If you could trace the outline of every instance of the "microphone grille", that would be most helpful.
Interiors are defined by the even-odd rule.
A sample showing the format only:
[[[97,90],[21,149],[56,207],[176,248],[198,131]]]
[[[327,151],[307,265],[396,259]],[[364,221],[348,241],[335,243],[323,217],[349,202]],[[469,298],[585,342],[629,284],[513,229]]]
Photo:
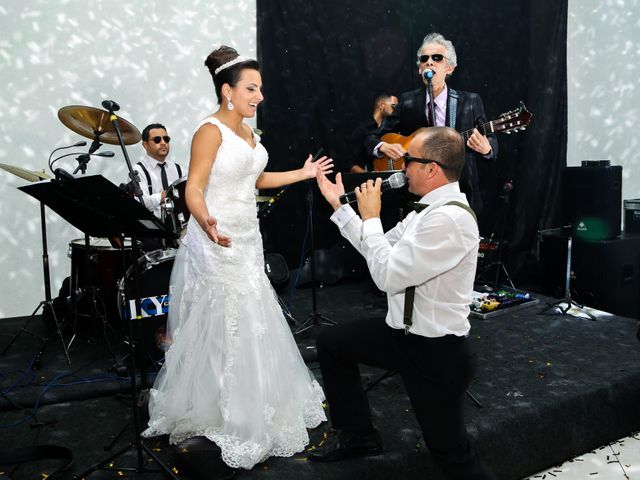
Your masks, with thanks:
[[[397,188],[401,187],[406,184],[406,177],[404,173],[400,172],[397,172],[388,177],[388,181],[391,188]]]

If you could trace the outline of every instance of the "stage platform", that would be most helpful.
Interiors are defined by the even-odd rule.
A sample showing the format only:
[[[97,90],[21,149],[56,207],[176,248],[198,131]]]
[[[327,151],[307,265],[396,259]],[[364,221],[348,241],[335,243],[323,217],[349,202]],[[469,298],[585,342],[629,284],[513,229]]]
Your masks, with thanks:
[[[520,479],[640,429],[640,342],[637,337],[638,320],[606,315],[594,321],[567,315],[538,315],[552,299],[536,295],[542,301],[534,306],[489,319],[472,319],[471,340],[478,353],[478,373],[469,390],[483,406],[479,407],[468,397],[466,408],[468,429],[478,451],[501,479]],[[71,366],[67,365],[60,341],[54,337],[43,354],[41,370],[32,371],[30,366],[39,343],[32,336],[23,333],[0,361],[3,394],[0,400],[0,451],[36,444],[50,444],[68,447],[74,455],[73,467],[59,478],[71,478],[110,453],[103,449],[124,428],[124,432],[115,442],[114,452],[131,440],[129,377],[119,377],[111,367],[127,350],[113,339],[114,358],[101,335],[93,343],[87,334],[81,334],[70,347]],[[373,415],[384,442],[385,455],[330,464],[315,464],[306,460],[304,453],[288,459],[273,458],[251,470],[238,472],[237,479],[433,479],[442,478],[425,447],[399,377],[391,375],[374,386],[369,394]],[[385,315],[386,301],[375,295],[367,282],[342,283],[318,289],[318,311],[337,322]],[[12,467],[2,467],[7,478],[34,479],[54,469],[56,461],[23,465],[11,475]],[[297,290],[292,314],[301,324],[311,312],[311,289]],[[1,319],[0,348],[4,348],[26,319]],[[310,368],[321,382],[311,347],[315,331],[297,339]],[[147,443],[172,467],[176,459],[174,449],[162,438]],[[365,382],[374,382],[386,372],[374,369],[363,369]],[[135,465],[135,450],[115,461],[115,466]],[[310,432],[312,445],[321,440],[326,424]],[[88,478],[123,478],[112,472],[97,472]],[[159,472],[128,476],[128,478],[164,478]],[[39,333],[44,329],[39,317],[31,322],[30,329]]]

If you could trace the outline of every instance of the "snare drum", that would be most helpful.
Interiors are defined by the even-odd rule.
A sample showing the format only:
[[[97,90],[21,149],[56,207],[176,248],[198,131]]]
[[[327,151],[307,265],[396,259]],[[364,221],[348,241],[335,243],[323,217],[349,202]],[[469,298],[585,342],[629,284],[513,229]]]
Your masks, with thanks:
[[[165,198],[166,210],[166,214],[170,217],[169,221],[172,223],[176,233],[180,233],[185,227],[190,217],[190,213],[186,203],[185,193],[187,180],[187,177],[183,177],[173,182],[167,189]]]
[[[134,326],[134,337],[142,347],[139,352],[143,354],[142,365],[161,360],[170,343],[166,330],[167,317],[170,300],[169,289],[170,278],[176,253],[175,249],[152,251],[140,257],[137,262],[138,270],[137,283],[133,265],[126,271],[126,276],[121,279],[118,286],[118,309],[124,323],[136,318],[135,298],[134,293],[138,287],[141,309],[141,319],[132,321],[140,322],[139,326]],[[127,327],[125,334],[129,331]]]

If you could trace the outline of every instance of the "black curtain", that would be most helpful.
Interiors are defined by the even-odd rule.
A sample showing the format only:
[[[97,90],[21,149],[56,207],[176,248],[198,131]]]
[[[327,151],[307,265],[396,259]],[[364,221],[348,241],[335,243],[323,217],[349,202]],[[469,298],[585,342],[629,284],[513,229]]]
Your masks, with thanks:
[[[356,126],[371,115],[374,92],[383,89],[402,92],[421,86],[415,66],[416,52],[425,34],[435,30],[454,42],[459,63],[448,83],[453,89],[477,92],[483,97],[487,116],[492,119],[524,102],[535,117],[528,130],[517,134],[499,136],[500,152],[498,161],[480,165],[481,185],[486,207],[480,219],[481,235],[498,237],[502,229],[507,246],[507,265],[513,277],[528,272],[538,229],[556,225],[560,175],[566,161],[566,41],[567,1],[539,0],[516,2],[505,0],[431,2],[414,0],[382,1],[326,0],[320,3],[297,0],[258,0],[258,55],[261,62],[265,97],[258,119],[259,128],[264,132],[263,141],[270,155],[269,170],[284,170],[299,167],[308,153],[315,153],[320,147],[340,165],[347,159],[349,135]],[[291,265],[298,262],[307,226],[307,192],[315,186],[311,183],[292,186],[264,222],[268,249],[283,253]],[[337,230],[328,220],[330,210],[316,190],[314,213],[316,248],[327,248],[338,240]],[[514,190],[505,198],[503,186],[512,180]]]

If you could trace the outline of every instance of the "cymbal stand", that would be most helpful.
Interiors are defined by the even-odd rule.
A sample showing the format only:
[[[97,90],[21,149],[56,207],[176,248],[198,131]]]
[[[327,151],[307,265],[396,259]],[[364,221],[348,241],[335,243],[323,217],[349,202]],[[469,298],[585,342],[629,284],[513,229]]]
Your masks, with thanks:
[[[55,327],[53,334],[60,338],[67,361],[70,366],[71,362],[68,349],[62,333],[64,322],[59,322],[53,307],[53,301],[51,295],[51,288],[49,264],[45,211],[44,203],[40,202],[41,231],[42,237],[42,254],[45,300],[41,301],[20,330],[15,335],[4,349],[2,355],[6,353],[17,339],[21,333],[25,333],[42,341],[41,345],[33,360],[32,369],[38,369],[41,365],[41,359],[45,349],[50,341],[51,336],[43,338],[35,334],[26,328],[29,324],[41,307],[48,308],[52,315]]]
[[[306,196],[308,215],[307,214],[310,240],[310,248],[311,252],[310,257],[311,288],[312,292],[312,312],[304,323],[296,329],[295,334],[298,334],[317,326],[324,325],[334,326],[338,324],[319,312],[317,308],[317,294],[316,289],[315,266],[314,230],[313,225],[313,213],[314,199],[313,184],[308,181],[308,188]]]
[[[571,225],[563,227],[538,231],[539,241],[545,235],[551,234],[566,233],[567,237],[567,252],[565,278],[565,290],[563,299],[549,305],[547,309],[538,313],[541,315],[565,315],[563,314],[574,315],[569,311],[573,308],[578,309],[580,313],[586,315],[589,320],[594,321],[598,319],[583,306],[572,300],[570,287],[572,260],[572,245],[573,241],[571,233]],[[562,305],[566,303],[566,307]]]

